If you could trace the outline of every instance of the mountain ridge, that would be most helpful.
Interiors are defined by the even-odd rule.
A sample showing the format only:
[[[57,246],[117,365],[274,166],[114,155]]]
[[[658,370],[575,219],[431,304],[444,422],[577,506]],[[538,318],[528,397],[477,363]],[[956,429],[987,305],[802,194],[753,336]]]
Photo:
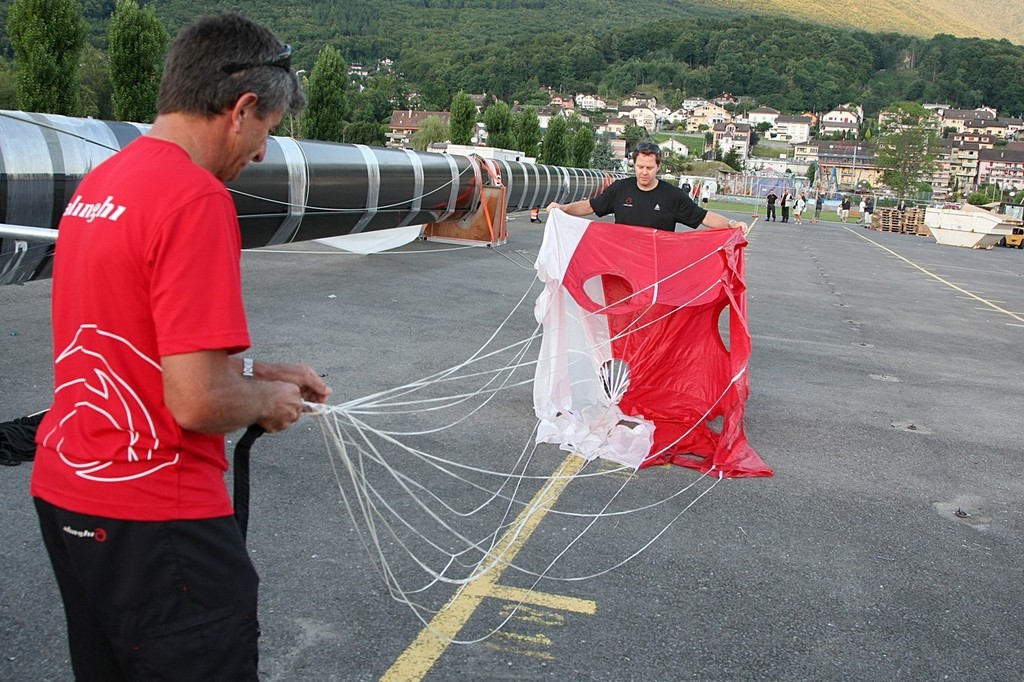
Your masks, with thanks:
[[[836,12],[836,3],[829,0],[802,0],[798,3],[782,0],[687,0],[686,5],[713,5],[719,8],[726,8],[737,14],[759,14],[788,16],[801,21],[877,33],[893,32],[929,38],[941,33],[963,38],[1005,39],[1018,44],[1024,44],[1024,4],[1018,0],[975,0],[971,3],[958,3],[947,0],[854,0],[845,6],[842,13]]]

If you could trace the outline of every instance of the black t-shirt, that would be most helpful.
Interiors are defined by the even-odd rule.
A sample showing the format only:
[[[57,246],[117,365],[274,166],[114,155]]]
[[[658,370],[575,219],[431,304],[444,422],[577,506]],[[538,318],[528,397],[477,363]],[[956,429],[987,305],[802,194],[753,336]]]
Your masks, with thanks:
[[[695,229],[704,221],[707,211],[697,205],[679,188],[659,180],[655,188],[645,191],[639,189],[635,176],[618,180],[611,185],[600,195],[589,200],[595,215],[604,216],[614,212],[616,223],[629,225],[650,227],[674,232],[676,223],[681,223]]]

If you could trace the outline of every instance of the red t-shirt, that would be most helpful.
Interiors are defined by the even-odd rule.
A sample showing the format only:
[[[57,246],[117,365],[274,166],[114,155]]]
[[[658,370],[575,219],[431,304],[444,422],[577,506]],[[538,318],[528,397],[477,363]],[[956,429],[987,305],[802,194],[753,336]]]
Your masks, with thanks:
[[[60,507],[77,512],[130,520],[164,520],[210,518],[233,513],[223,474],[227,467],[223,436],[188,432],[179,426],[164,404],[161,356],[222,348],[234,354],[250,344],[241,294],[240,273],[240,238],[236,209],[222,181],[194,163],[181,147],[166,141],[142,136],[92,171],[79,185],[61,220],[54,261],[52,302],[55,390],[54,404],[36,432],[38,446],[30,493]]]

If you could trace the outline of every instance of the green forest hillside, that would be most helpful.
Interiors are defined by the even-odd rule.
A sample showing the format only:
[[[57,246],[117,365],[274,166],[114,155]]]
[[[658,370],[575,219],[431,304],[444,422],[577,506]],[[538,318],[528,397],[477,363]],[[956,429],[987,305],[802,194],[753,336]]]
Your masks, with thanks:
[[[990,104],[1009,117],[1024,114],[1024,46],[989,35],[1024,36],[1023,0],[975,0],[971,4],[946,0],[853,0],[848,4],[817,0],[461,0],[247,0],[154,0],[148,4],[171,33],[196,15],[219,9],[238,9],[267,24],[294,47],[295,68],[311,70],[320,50],[328,45],[338,48],[347,61],[373,64],[385,57],[393,59],[403,87],[419,96],[412,101],[427,109],[445,109],[459,90],[537,104],[546,102],[541,86],[568,93],[594,92],[614,99],[638,88],[655,95],[673,109],[685,96],[713,96],[725,90],[787,112],[823,112],[848,101],[862,104],[869,115],[897,101],[939,102],[966,108]],[[109,19],[116,0],[83,0],[96,62],[103,59]],[[12,55],[6,33],[6,16],[11,0],[0,0],[0,54],[9,75]],[[100,85],[95,85],[98,115],[104,115]]]

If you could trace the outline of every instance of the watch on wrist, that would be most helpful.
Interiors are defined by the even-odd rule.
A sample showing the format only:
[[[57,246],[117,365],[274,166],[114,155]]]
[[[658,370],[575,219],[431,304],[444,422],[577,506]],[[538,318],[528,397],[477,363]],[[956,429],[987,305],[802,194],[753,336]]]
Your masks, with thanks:
[[[251,357],[244,357],[243,359],[242,376],[246,378],[253,378],[254,374],[254,359]]]

